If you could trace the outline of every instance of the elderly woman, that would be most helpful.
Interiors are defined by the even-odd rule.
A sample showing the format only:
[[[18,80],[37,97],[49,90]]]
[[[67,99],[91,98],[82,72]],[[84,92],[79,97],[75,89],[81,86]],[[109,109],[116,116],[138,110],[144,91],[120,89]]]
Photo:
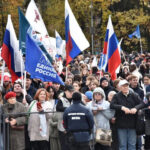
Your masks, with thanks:
[[[108,130],[110,129],[110,125],[109,120],[114,116],[114,112],[110,110],[110,104],[105,98],[105,94],[102,88],[98,87],[99,88],[95,88],[95,90],[93,92],[93,99],[92,101],[88,103],[87,107],[93,112],[95,119],[95,123],[96,129],[100,128],[104,129],[108,129]],[[109,150],[110,148],[109,146],[101,145],[103,144],[96,143],[95,146],[95,150]]]
[[[46,114],[41,113],[37,113],[35,114],[30,114],[28,121],[28,130],[31,143],[32,150],[46,150],[48,149],[49,133],[49,120],[51,116],[49,113],[44,113]],[[48,94],[46,90],[47,89],[41,88],[39,89],[38,89],[36,93],[34,98],[35,100],[30,104],[29,109],[28,111],[32,113],[33,112],[42,112],[51,111],[51,104],[48,103],[51,103],[47,100],[49,99]]]
[[[23,150],[25,149],[25,145],[24,140],[25,142],[24,135],[24,125],[26,121],[24,120],[26,120],[24,116],[16,115],[20,113],[26,112],[26,110],[23,104],[19,102],[16,101],[16,93],[12,92],[8,92],[5,96],[5,100],[6,99],[8,103],[7,103],[2,106],[4,114],[11,113],[12,115],[5,119],[5,122],[9,124],[10,125],[10,129],[9,134],[10,134],[9,139],[10,137],[9,144],[10,144],[9,146],[10,150]]]

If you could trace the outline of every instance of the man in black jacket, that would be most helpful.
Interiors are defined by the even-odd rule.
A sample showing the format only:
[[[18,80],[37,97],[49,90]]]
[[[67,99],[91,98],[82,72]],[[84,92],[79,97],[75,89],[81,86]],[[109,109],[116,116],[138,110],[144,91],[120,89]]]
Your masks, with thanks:
[[[111,102],[110,108],[115,109],[116,111],[116,123],[118,135],[119,143],[119,150],[127,150],[128,147],[128,150],[136,150],[136,129],[135,131],[136,123],[136,113],[140,108],[144,107],[144,102],[143,104],[139,96],[135,93],[129,91],[129,83],[125,80],[121,80],[119,83],[121,91],[115,95],[114,96]]]
[[[81,103],[81,95],[79,92],[75,92],[72,97],[73,101],[73,103],[70,107],[66,109],[63,116],[64,126],[66,129],[68,136],[68,140],[70,148],[70,150],[89,150],[90,148],[89,146],[90,134],[94,124],[94,121],[92,113],[84,106]]]
[[[130,80],[130,86],[132,90],[133,88],[133,91],[139,95],[142,101],[143,101],[144,97],[144,91],[143,90],[139,85],[138,77],[135,75],[131,75]],[[141,150],[142,146],[142,136],[137,136],[137,142],[136,146],[137,148],[135,149],[140,150]]]
[[[133,90],[133,91],[139,95],[141,99],[142,101],[144,97],[144,91],[143,90],[139,85],[138,77],[134,75],[131,75],[130,80],[130,86]]]
[[[66,135],[66,132],[62,124],[63,118],[63,114],[66,109],[71,105],[72,101],[72,95],[74,91],[74,90],[73,86],[69,85],[65,85],[64,91],[64,95],[62,97],[61,95],[56,106],[56,110],[59,114],[60,116],[58,120],[58,124],[59,138],[61,146],[61,150],[70,150],[68,146]]]

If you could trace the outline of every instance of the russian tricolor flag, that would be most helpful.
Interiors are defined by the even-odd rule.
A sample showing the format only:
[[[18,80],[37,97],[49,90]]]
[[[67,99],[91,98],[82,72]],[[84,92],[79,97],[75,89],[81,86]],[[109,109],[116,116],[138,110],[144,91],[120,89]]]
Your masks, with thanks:
[[[119,67],[121,63],[121,59],[118,44],[119,46],[119,43],[115,33],[114,34],[113,24],[112,26],[111,16],[109,16],[109,18],[107,28],[105,40],[104,45],[102,61],[99,61],[102,63],[98,65],[101,66],[99,65],[103,66],[101,68],[105,71],[107,72],[108,71],[111,75],[112,80],[115,80],[117,76],[116,75],[116,71],[118,67]]]
[[[88,48],[90,46],[89,43],[83,33],[79,25],[76,20],[74,15],[69,5],[68,0],[65,0],[65,28],[66,44],[66,65],[67,65],[77,56],[84,50]]]
[[[5,33],[4,38],[2,49],[1,56],[4,60],[9,70],[12,77],[12,82],[13,82],[19,78],[20,76],[21,78],[21,71],[23,71],[24,67],[20,65],[23,64],[24,64],[23,61],[21,53],[19,50],[19,43],[17,39],[13,25],[11,20],[11,16],[9,15],[8,14],[7,26],[6,24],[6,29]]]

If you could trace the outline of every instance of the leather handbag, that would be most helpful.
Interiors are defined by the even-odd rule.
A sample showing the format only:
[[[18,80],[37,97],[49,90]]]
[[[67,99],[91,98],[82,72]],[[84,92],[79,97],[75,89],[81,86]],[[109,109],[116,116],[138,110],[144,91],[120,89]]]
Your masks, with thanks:
[[[112,131],[107,129],[98,128],[96,131],[96,139],[95,139],[97,143],[99,143],[106,146],[111,146],[112,138]]]

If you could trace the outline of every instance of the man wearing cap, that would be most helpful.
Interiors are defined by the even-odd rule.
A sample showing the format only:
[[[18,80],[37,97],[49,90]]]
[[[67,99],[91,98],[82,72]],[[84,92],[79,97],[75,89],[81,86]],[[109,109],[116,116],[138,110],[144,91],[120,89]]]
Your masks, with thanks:
[[[72,95],[74,91],[74,90],[73,86],[69,85],[66,85],[64,91],[64,96],[60,97],[56,106],[56,111],[59,112],[59,116],[60,116],[58,121],[58,125],[59,137],[61,145],[61,150],[69,150],[69,148],[67,142],[66,131],[63,126],[62,121],[63,123],[63,114],[66,109],[67,108],[71,105],[72,101]]]
[[[127,80],[121,80],[119,83],[120,89],[121,91],[115,95],[114,96],[111,102],[110,108],[115,109],[116,111],[116,125],[118,134],[119,144],[119,150],[136,150],[136,129],[135,131],[136,123],[136,113],[140,108],[144,107],[144,103],[142,103],[140,98],[136,93],[132,92],[129,91],[129,84]]]
[[[10,150],[24,150],[25,148],[24,130],[24,126],[26,121],[24,116],[20,116],[19,112],[20,113],[26,112],[26,110],[23,104],[21,103],[16,101],[16,93],[14,92],[9,92],[5,95],[5,99],[6,99],[8,103],[4,104],[2,108],[5,115],[9,113],[13,115],[8,116],[5,120],[5,122],[9,124],[9,138]],[[14,115],[15,114],[17,115]]]
[[[92,128],[93,130],[94,121],[93,116],[89,109],[82,105],[81,102],[82,97],[80,93],[79,92],[75,92],[72,97],[73,101],[73,104],[65,110],[63,117],[64,125],[65,129],[66,129],[69,145],[70,150],[90,150],[89,143],[90,139],[90,135]]]

